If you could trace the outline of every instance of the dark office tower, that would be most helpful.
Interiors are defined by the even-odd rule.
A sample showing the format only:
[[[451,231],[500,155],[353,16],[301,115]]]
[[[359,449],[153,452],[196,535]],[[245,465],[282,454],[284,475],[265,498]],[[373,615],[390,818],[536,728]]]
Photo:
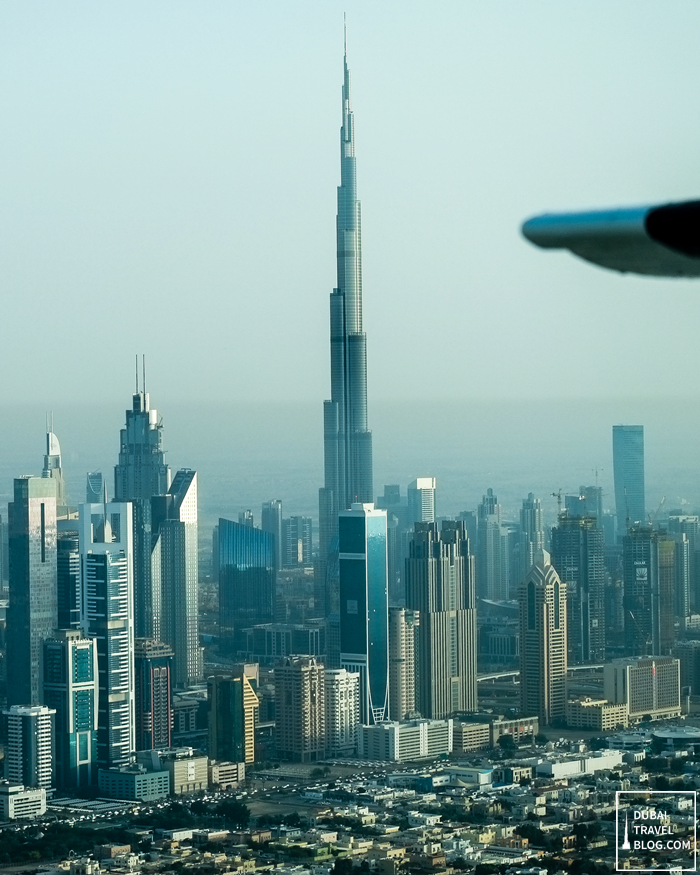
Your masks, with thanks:
[[[508,538],[507,533],[501,523],[501,507],[493,490],[489,488],[478,508],[477,518],[478,524],[478,534],[476,564],[477,582],[477,591],[479,598],[500,601],[509,599],[508,546]]]
[[[368,429],[367,402],[366,336],[363,330],[360,205],[357,197],[354,120],[350,102],[350,76],[345,55],[342,97],[342,125],[340,135],[341,163],[341,183],[338,190],[337,231],[337,285],[330,297],[331,398],[324,403],[324,486],[319,493],[320,529],[320,557],[325,559],[338,532],[338,513],[347,509],[355,502],[371,502],[373,498],[372,475],[372,438]]]
[[[668,524],[669,533],[674,536],[685,535],[689,543],[688,551],[689,601],[690,612],[698,612],[700,608],[700,557],[698,553],[700,549],[700,519],[697,515],[670,514]]]
[[[243,670],[233,676],[222,676],[210,677],[207,682],[208,714],[208,753],[210,760],[251,763],[255,761],[254,741],[255,731],[255,717],[259,702],[256,692],[256,683]]]
[[[62,513],[65,513],[65,508],[67,503],[66,498],[65,482],[63,476],[60,445],[57,437],[47,426],[46,441],[46,453],[44,457],[44,461],[42,473],[42,478],[49,478],[55,480],[56,486],[56,498],[57,508],[60,508]]]
[[[540,550],[544,549],[545,543],[543,516],[541,500],[534,497],[533,493],[529,493],[527,498],[523,500],[520,512],[519,574],[516,583],[517,587],[527,574],[534,563],[534,558]]]
[[[341,512],[339,518],[340,637],[341,667],[360,674],[360,715],[362,724],[379,723],[386,719],[388,707],[389,676],[388,625],[388,598],[386,525],[386,511],[375,509],[373,504],[355,503],[351,510]]]
[[[384,485],[384,495],[377,497],[376,508],[387,510],[387,540],[389,591],[389,604],[394,605],[405,605],[405,560],[408,555],[408,545],[412,535],[413,525],[408,523],[409,515],[407,497],[401,497],[400,485]]]
[[[623,540],[625,645],[628,655],[650,656],[668,655],[674,643],[675,587],[675,541],[663,532],[654,531],[650,526],[632,526]]]
[[[629,526],[646,524],[645,503],[644,455],[644,434],[642,425],[613,425],[613,458],[615,501],[617,520],[618,537],[625,535]]]
[[[574,665],[601,662],[605,660],[605,583],[606,579],[604,533],[598,526],[596,516],[569,516],[563,512],[551,534],[551,562],[558,574],[561,581],[566,584],[567,602],[568,663]]]
[[[282,565],[287,568],[310,565],[312,561],[312,521],[311,517],[296,516],[284,519],[282,527]]]
[[[114,501],[131,501],[133,505],[134,567],[134,609],[136,637],[161,637],[160,622],[161,612],[159,587],[152,579],[151,568],[152,538],[151,497],[166,494],[170,484],[170,474],[162,445],[162,422],[155,409],[150,408],[149,394],[138,390],[138,379],[137,390],[133,396],[132,409],[126,411],[126,425],[120,432],[120,445],[119,460],[114,470],[115,478]]]
[[[95,785],[97,780],[98,680],[97,639],[85,637],[79,629],[57,630],[54,637],[47,639],[44,644],[44,700],[46,705],[55,711],[55,744],[56,788],[61,791],[76,791]]]
[[[519,594],[520,612],[520,673],[521,713],[525,716],[537,716],[544,726],[565,719],[566,699],[567,648],[566,585],[561,582],[547,552],[542,550],[535,558],[535,563],[521,585]]]
[[[435,523],[417,523],[406,566],[407,606],[418,613],[420,618],[417,639],[416,673],[418,678],[417,709],[424,718],[442,719],[455,712],[474,711],[477,706],[476,674],[477,644],[474,567],[464,521],[444,521],[440,531]]]
[[[56,586],[57,564],[56,482],[53,478],[24,477],[14,480],[14,501],[8,505],[9,527],[9,570],[10,602],[7,618],[7,673],[8,705],[38,705],[42,703],[43,659],[43,641],[52,635],[57,626],[58,615]]]
[[[89,472],[86,477],[86,503],[97,503],[104,500],[104,484],[102,472]]]
[[[168,748],[171,746],[172,700],[171,670],[173,655],[172,649],[162,642],[152,639],[136,639],[134,654],[135,694],[136,751]]]
[[[178,687],[187,686],[202,679],[203,673],[202,649],[199,642],[198,569],[198,517],[196,472],[190,469],[179,469],[166,495],[153,497],[151,501],[153,547],[152,578],[153,590],[161,593],[160,639],[173,649],[173,684]]]
[[[275,569],[278,571],[282,566],[284,549],[282,508],[282,502],[279,500],[271,500],[271,501],[263,503],[261,517],[261,529],[273,535],[274,541]]]
[[[79,537],[77,531],[68,531],[58,534],[57,539],[57,609],[58,613],[57,628],[61,629],[80,628],[80,576]]]
[[[223,642],[236,650],[245,648],[246,642],[243,630],[258,624],[274,621],[275,591],[274,540],[270,533],[224,519],[219,519],[219,614],[220,634]]]

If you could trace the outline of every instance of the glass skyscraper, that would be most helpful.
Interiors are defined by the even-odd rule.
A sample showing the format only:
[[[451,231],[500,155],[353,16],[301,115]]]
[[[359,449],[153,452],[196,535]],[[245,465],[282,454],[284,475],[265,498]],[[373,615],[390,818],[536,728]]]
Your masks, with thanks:
[[[362,724],[378,723],[386,719],[388,710],[389,667],[388,610],[387,512],[375,508],[373,504],[353,503],[351,510],[342,512],[339,517],[340,640],[341,667],[360,674],[360,711]]]
[[[337,197],[337,285],[330,297],[331,399],[324,403],[324,486],[319,493],[321,560],[326,559],[337,532],[339,512],[348,509],[353,502],[371,502],[373,497],[372,476],[372,436],[368,429],[367,392],[366,336],[363,330],[362,306],[361,235],[360,205],[357,196],[354,120],[350,99],[350,77],[345,54],[342,96],[342,125],[340,133],[341,161],[341,180]]]
[[[646,525],[645,502],[644,448],[644,430],[642,425],[615,425],[613,429],[613,459],[615,502],[617,519],[617,529],[619,538],[626,534],[628,527],[635,525]]]
[[[272,622],[274,618],[275,598],[275,539],[271,533],[221,518],[219,522],[219,607],[220,633],[223,641],[237,649],[245,648],[243,630],[255,625]]]

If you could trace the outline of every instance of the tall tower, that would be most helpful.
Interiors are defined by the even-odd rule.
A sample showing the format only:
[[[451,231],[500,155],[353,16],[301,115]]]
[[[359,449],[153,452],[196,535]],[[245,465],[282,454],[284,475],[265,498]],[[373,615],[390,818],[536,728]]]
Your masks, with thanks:
[[[644,444],[644,431],[642,425],[613,425],[613,462],[615,501],[617,518],[617,528],[619,540],[626,534],[628,528],[633,525],[646,525],[645,504]]]
[[[436,513],[436,478],[428,477],[420,477],[411,482],[407,489],[408,515],[409,526],[419,522],[434,522]]]
[[[145,377],[143,391],[139,391],[137,372],[136,391],[132,399],[132,409],[126,411],[126,427],[121,429],[119,458],[114,470],[114,501],[129,501],[133,504],[134,554],[134,604],[135,630],[138,637],[161,637],[160,622],[161,610],[159,590],[151,575],[151,553],[152,549],[151,526],[152,526],[150,497],[164,495],[170,486],[170,470],[166,462],[162,442],[162,422],[158,417],[157,410],[151,408],[149,395],[145,390]]]
[[[443,521],[440,532],[435,523],[417,523],[406,566],[406,594],[408,607],[419,613],[417,664],[418,687],[417,692],[417,708],[424,718],[438,719],[445,718],[458,711],[473,711],[477,709],[476,656],[477,647],[474,567],[464,521]]]
[[[390,666],[389,687],[390,691],[389,710],[389,719],[393,721],[401,721],[415,716],[416,706],[416,660],[417,638],[419,630],[419,612],[401,607],[391,607],[389,611],[389,650]]]
[[[128,764],[135,749],[133,557],[132,505],[128,503],[102,503],[80,505],[80,543],[81,583],[83,594],[81,624],[88,636],[97,638],[98,688],[97,765],[106,769]]]
[[[489,488],[477,510],[477,558],[476,567],[477,577],[476,588],[478,596],[482,598],[501,601],[509,599],[508,546],[507,531],[501,523],[501,508],[493,489]]]
[[[173,649],[173,681],[176,686],[185,686],[201,680],[203,673],[203,658],[199,640],[198,585],[198,517],[196,472],[190,469],[179,469],[166,495],[152,498],[152,531],[154,539],[152,573],[153,590],[161,592],[161,607],[160,639]]]
[[[552,562],[562,582],[566,584],[567,602],[568,659],[569,664],[602,663],[605,659],[605,581],[606,577],[604,533],[595,516],[572,516],[562,513],[559,518],[558,525],[552,529],[551,543],[552,551]]]
[[[545,536],[541,500],[534,497],[534,493],[529,493],[527,498],[523,500],[520,512],[520,531],[519,560],[520,564],[518,584],[523,580],[534,563],[534,559],[538,552],[545,548]]]
[[[170,748],[171,744],[172,712],[171,671],[173,652],[168,645],[153,639],[136,639],[134,656],[135,672],[136,751]]]
[[[7,689],[8,705],[37,705],[42,704],[43,640],[53,635],[58,619],[57,590],[57,552],[56,481],[52,478],[22,477],[14,480],[14,501],[9,504],[9,567],[10,601],[7,628]]]
[[[375,509],[373,504],[354,503],[351,510],[341,512],[339,520],[340,642],[341,667],[360,674],[360,713],[363,724],[379,723],[386,719],[388,708],[389,675],[388,608],[387,511]]]
[[[653,530],[650,526],[631,526],[623,540],[624,590],[623,599],[626,655],[653,656],[668,655],[675,641],[674,633],[676,569],[676,541],[665,532]]]
[[[567,657],[566,585],[561,582],[547,552],[542,549],[535,558],[535,563],[520,587],[520,632],[521,666],[520,670],[521,710],[525,716],[538,716],[544,726],[565,718]]]
[[[326,754],[325,667],[313,657],[292,656],[285,658],[275,669],[275,708],[276,744],[278,756],[283,759],[300,762],[314,762],[324,759]]]
[[[255,732],[256,712],[259,706],[259,700],[256,694],[256,681],[242,670],[234,676],[210,676],[207,681],[208,721],[208,752],[212,760],[252,763],[255,761]]]
[[[372,502],[372,437],[368,429],[367,402],[366,336],[363,330],[362,311],[361,232],[360,205],[357,197],[354,118],[350,100],[350,76],[345,53],[344,60],[344,81],[342,91],[342,125],[340,133],[341,179],[337,199],[337,285],[330,297],[331,387],[331,399],[324,402],[324,485],[319,494],[320,526],[320,556],[325,560],[338,531],[338,514],[357,502]]]
[[[46,439],[46,453],[44,457],[44,461],[42,473],[42,478],[49,478],[55,480],[56,484],[56,494],[57,506],[63,510],[66,505],[65,482],[63,477],[60,445],[57,436],[47,426]]]
[[[7,726],[7,738],[5,754],[5,776],[11,783],[51,790],[54,785],[54,720],[56,712],[44,706],[14,706],[3,712]]]

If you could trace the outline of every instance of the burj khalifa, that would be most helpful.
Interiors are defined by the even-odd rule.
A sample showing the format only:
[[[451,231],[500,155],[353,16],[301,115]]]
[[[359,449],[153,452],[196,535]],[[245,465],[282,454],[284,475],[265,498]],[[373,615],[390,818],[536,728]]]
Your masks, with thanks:
[[[338,514],[350,507],[353,502],[371,502],[373,493],[372,462],[372,435],[368,429],[367,390],[366,336],[363,330],[362,306],[361,235],[360,204],[357,197],[354,119],[350,98],[350,77],[345,51],[342,96],[342,126],[340,131],[341,177],[337,201],[337,285],[330,297],[331,399],[324,402],[324,460],[325,484],[319,491],[320,555],[323,560],[328,556],[338,532]]]

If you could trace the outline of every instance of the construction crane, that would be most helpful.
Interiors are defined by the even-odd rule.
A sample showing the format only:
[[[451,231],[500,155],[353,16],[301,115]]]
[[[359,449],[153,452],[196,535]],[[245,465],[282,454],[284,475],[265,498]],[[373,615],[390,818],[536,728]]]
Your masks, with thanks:
[[[556,492],[551,493],[551,496],[557,498],[558,510],[558,518],[561,514],[562,500],[562,490],[561,488]]]
[[[663,496],[657,509],[653,515],[648,516],[651,526],[655,527],[658,516],[662,508],[666,501],[666,497]]]

